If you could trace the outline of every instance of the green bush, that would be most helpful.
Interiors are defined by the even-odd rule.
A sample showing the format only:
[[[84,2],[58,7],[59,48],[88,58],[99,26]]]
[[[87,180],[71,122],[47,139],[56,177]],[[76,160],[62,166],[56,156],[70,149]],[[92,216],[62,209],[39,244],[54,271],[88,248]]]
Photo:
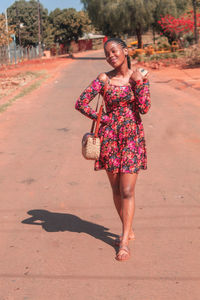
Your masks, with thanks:
[[[194,45],[196,46],[193,46],[189,49],[186,51],[186,55],[187,61],[186,59],[187,65],[192,66],[200,66],[200,46],[198,45]]]
[[[138,62],[143,62],[147,61],[147,58],[145,54],[139,54],[136,56],[134,57],[137,57]]]
[[[168,50],[172,47],[171,46],[169,42],[167,37],[159,37],[157,40],[157,45],[159,50],[165,49],[163,50]]]
[[[155,54],[148,56],[150,55],[141,54],[137,56],[138,63],[139,62],[144,62],[155,61],[171,59],[175,59],[183,57],[186,55],[185,52],[174,52],[170,53],[163,53]]]
[[[176,52],[175,52],[171,53],[171,54],[169,58],[176,59],[180,57],[180,53]]]

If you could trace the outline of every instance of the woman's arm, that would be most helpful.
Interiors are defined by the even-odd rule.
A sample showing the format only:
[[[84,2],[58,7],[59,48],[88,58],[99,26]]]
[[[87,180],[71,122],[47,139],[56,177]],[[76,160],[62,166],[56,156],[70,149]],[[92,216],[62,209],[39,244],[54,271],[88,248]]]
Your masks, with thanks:
[[[89,118],[93,120],[97,120],[98,114],[95,110],[90,107],[89,104],[95,97],[98,93],[102,93],[100,94],[103,95],[106,82],[106,75],[105,73],[101,73],[95,80],[94,79],[91,83],[81,94],[77,101],[76,100],[75,109],[76,109]],[[106,124],[109,123],[110,119],[105,113],[103,113],[101,118],[101,122]]]
[[[151,106],[150,92],[149,85],[149,80],[146,78],[145,77],[143,78],[140,72],[138,70],[134,72],[133,73],[130,79],[131,86],[135,96],[136,104],[138,108],[140,113],[143,114],[147,113]]]

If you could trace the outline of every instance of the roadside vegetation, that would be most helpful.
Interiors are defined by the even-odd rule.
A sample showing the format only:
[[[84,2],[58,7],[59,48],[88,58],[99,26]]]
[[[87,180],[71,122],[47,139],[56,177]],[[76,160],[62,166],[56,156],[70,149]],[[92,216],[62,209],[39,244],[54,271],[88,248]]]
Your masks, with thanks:
[[[175,58],[182,57],[184,54],[192,64],[199,63],[199,46],[191,47],[197,43],[198,36],[200,32],[200,0],[119,0],[115,1],[111,0],[81,0],[84,6],[84,11],[77,11],[73,8],[65,9],[56,9],[49,13],[47,9],[37,0],[16,0],[7,10],[7,17],[8,25],[6,28],[6,17],[4,14],[0,15],[0,35],[1,37],[0,46],[7,45],[14,39],[17,45],[24,47],[36,47],[39,43],[43,50],[56,49],[60,49],[61,46],[65,48],[67,52],[71,52],[71,42],[77,42],[79,38],[88,33],[99,33],[108,36],[120,36],[126,40],[130,37],[133,37],[134,45],[129,45],[132,51],[131,56],[140,60],[156,60],[164,57]],[[146,32],[152,32],[152,43],[147,45],[143,42],[143,37]],[[184,50],[193,47],[188,51]]]
[[[16,0],[7,10],[7,15],[0,13],[0,59],[2,53],[3,61],[3,65],[6,65],[4,52],[10,53],[8,49],[10,44],[15,44],[15,48],[25,47],[30,51],[31,47],[40,48],[39,45],[45,50],[54,50],[50,53],[57,54],[61,48],[70,53],[72,52],[72,45],[85,35],[86,36],[90,33],[94,33],[104,35],[108,37],[118,36],[128,41],[129,53],[133,61],[154,69],[158,69],[162,66],[179,65],[183,66],[196,67],[200,67],[200,45],[197,40],[200,33],[200,0],[86,0],[81,0],[84,6],[84,11],[77,11],[73,8],[65,9],[56,9],[50,13],[38,0]],[[3,111],[15,101],[19,98],[36,88],[46,79],[46,75],[42,76],[38,73],[34,73],[14,74],[12,79],[2,75],[0,77],[0,100],[1,102],[0,111]],[[144,36],[147,32],[151,34],[151,41],[146,42]],[[3,98],[6,98],[10,96],[8,103],[3,103]],[[14,95],[15,89],[20,89],[19,93]]]
[[[134,36],[137,38],[129,46],[129,53],[132,58],[136,59],[140,62],[163,61],[165,60],[167,65],[174,62],[178,60],[189,65],[199,65],[199,45],[193,46],[197,43],[197,39],[200,32],[200,0],[148,0],[144,1],[122,0],[118,0],[114,4],[112,0],[81,0],[91,19],[96,28],[109,36],[121,36],[126,39],[129,36]],[[143,41],[143,34],[148,31],[152,31],[153,40],[151,44],[145,44]]]
[[[4,94],[0,94],[0,100],[4,98],[6,96],[12,95],[12,93],[16,90],[17,92],[19,88],[23,88],[15,95],[10,97],[7,101],[2,104],[0,104],[0,113],[4,112],[8,107],[12,105],[12,103],[19,99],[20,98],[28,94],[39,87],[40,87],[43,82],[48,78],[48,74],[44,71],[37,72],[33,72],[27,71],[29,72],[22,73],[9,78],[5,78],[4,80],[1,80],[0,92],[1,90],[5,93]]]
[[[57,44],[62,44],[69,45],[72,40],[76,41],[86,32],[94,30],[86,11],[77,12],[74,8],[64,9],[56,9],[50,13],[44,8],[42,4],[34,0],[27,1],[23,0],[17,0],[7,10],[8,32],[6,28],[5,14],[0,14],[0,36],[4,38],[2,44],[6,45],[12,41],[11,35],[15,35],[16,44],[24,47],[37,46],[38,42],[39,24],[40,26],[40,31],[41,45],[44,50],[49,49]]]

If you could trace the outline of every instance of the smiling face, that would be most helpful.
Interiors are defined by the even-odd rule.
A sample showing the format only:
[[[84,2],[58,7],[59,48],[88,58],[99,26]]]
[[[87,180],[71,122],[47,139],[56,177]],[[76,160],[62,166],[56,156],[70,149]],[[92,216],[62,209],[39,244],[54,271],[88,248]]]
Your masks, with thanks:
[[[105,48],[105,54],[107,62],[114,68],[118,68],[120,66],[124,63],[127,63],[127,61],[126,57],[128,53],[128,49],[126,48],[121,48],[123,47],[119,44],[113,41],[110,42],[109,41]]]

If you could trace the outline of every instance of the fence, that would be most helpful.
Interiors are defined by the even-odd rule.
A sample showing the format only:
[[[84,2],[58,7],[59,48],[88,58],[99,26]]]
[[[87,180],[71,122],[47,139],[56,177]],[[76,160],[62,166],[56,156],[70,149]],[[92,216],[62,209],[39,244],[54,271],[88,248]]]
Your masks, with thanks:
[[[17,45],[13,42],[8,46],[1,46],[0,49],[0,65],[7,64],[16,64],[20,62],[25,60],[29,60],[34,59],[40,57],[39,48],[40,47],[32,47],[34,46],[25,47],[15,46]]]

